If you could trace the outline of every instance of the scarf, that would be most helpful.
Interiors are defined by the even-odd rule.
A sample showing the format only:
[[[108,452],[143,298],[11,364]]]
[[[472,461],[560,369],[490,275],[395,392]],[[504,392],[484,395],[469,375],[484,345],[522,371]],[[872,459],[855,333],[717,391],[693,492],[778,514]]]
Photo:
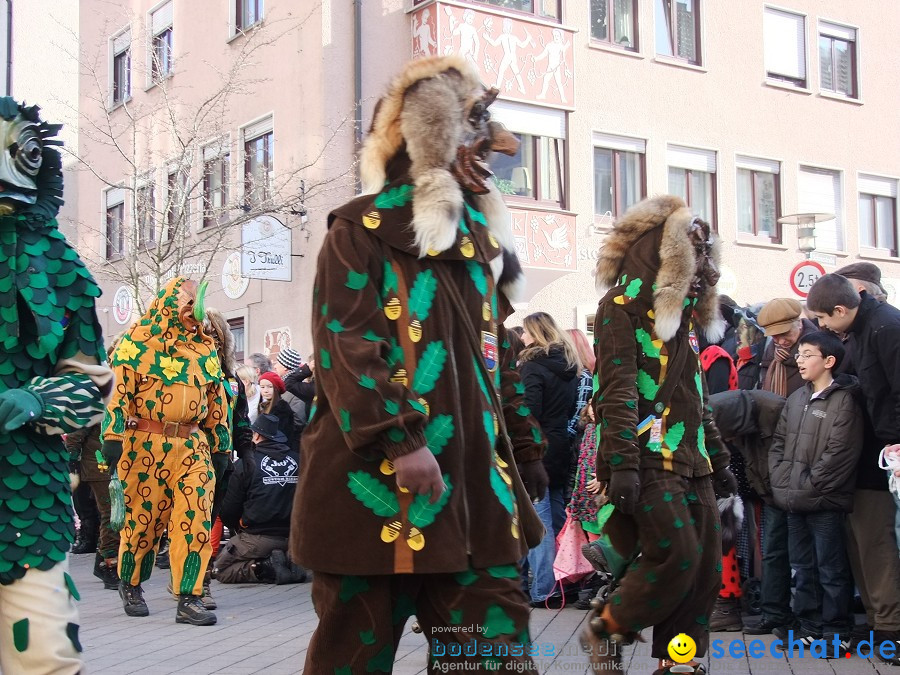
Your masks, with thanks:
[[[763,389],[787,398],[787,374],[784,363],[790,356],[790,350],[776,345],[774,357],[766,376]]]

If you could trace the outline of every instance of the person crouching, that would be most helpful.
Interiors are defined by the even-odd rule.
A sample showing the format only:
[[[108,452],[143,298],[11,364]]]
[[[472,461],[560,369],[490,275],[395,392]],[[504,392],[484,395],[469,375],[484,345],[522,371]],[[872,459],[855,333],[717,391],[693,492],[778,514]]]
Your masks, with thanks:
[[[289,560],[286,553],[292,505],[299,474],[299,456],[297,450],[288,446],[285,434],[279,430],[279,419],[273,414],[260,414],[252,426],[254,449],[250,455],[236,462],[220,514],[222,520],[235,535],[224,545],[216,560],[213,575],[221,583],[301,583],[307,580],[307,572]]]

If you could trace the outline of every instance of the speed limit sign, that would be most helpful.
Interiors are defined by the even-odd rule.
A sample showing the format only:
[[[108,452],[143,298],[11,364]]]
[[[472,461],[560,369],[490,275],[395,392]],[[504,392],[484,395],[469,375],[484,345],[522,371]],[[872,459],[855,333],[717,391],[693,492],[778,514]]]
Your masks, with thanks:
[[[794,292],[802,298],[807,298],[810,289],[813,285],[821,276],[825,275],[825,270],[818,262],[807,260],[796,265],[790,273],[790,284]]]

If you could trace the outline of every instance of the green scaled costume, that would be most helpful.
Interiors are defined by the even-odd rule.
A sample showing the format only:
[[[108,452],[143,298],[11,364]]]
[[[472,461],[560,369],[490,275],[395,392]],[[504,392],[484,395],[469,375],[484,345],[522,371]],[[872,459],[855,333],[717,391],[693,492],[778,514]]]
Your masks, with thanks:
[[[0,99],[0,125],[4,146],[0,159],[0,267],[8,271],[0,280],[0,505],[0,593],[10,593],[30,570],[47,571],[64,562],[75,534],[66,454],[60,435],[101,422],[105,398],[110,392],[112,375],[105,362],[101,330],[96,317],[94,301],[101,291],[76,253],[60,233],[55,218],[62,201],[61,158],[51,139],[61,127],[40,122],[38,107],[24,107],[7,97]],[[19,673],[39,662],[12,662],[5,629],[0,637],[0,670]],[[27,653],[29,628],[27,618],[14,624],[16,652]],[[52,645],[38,644],[53,637],[31,624],[32,652],[43,649],[49,655]],[[61,634],[77,648],[77,629],[64,624]],[[68,662],[53,661],[59,672],[67,672]],[[65,582],[74,596],[74,586],[66,574]],[[10,617],[0,616],[5,626]]]

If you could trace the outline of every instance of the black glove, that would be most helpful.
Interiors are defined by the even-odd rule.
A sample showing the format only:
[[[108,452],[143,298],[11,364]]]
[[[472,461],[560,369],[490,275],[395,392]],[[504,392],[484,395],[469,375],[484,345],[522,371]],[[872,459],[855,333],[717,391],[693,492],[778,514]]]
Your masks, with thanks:
[[[641,484],[638,469],[624,469],[612,472],[609,482],[608,495],[610,502],[621,514],[632,515],[635,510],[640,492]]]
[[[517,464],[518,469],[529,497],[534,501],[542,500],[546,495],[549,483],[549,479],[542,460],[540,459]]]
[[[123,445],[121,441],[104,441],[102,447],[101,452],[107,463],[110,472],[115,470],[123,452]]]
[[[737,493],[738,487],[736,479],[731,471],[728,467],[723,467],[715,471],[712,476],[714,490],[717,497],[727,497]]]
[[[230,453],[213,453],[211,457],[211,461],[215,474],[217,487],[220,487],[230,464]]]

